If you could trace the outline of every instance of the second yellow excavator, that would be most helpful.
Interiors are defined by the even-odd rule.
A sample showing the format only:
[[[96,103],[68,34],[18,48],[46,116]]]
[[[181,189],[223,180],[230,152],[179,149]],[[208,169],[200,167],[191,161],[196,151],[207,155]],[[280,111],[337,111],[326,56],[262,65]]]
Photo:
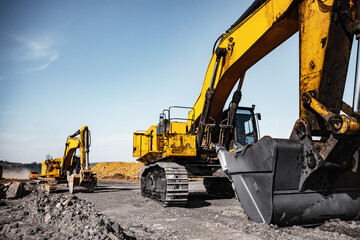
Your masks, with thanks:
[[[188,108],[189,112],[188,117],[183,119],[174,118],[172,113],[177,107],[171,107],[160,114],[159,123],[144,131],[135,131],[134,137],[133,155],[146,165],[141,174],[141,190],[143,195],[160,200],[167,206],[177,205],[186,206],[188,191],[188,176],[203,177],[205,186],[210,193],[227,193],[232,187],[249,218],[255,222],[281,225],[304,224],[317,224],[332,218],[339,218],[345,220],[360,219],[360,173],[359,158],[360,136],[360,77],[355,80],[353,107],[343,101],[343,96],[353,38],[360,39],[360,2],[353,0],[256,0],[245,12],[216,42],[200,95],[193,107]],[[289,139],[278,139],[266,136],[258,140],[255,109],[239,107],[245,71],[297,32],[299,32],[299,53],[300,63],[299,90],[300,104],[299,119],[295,124]],[[222,110],[236,82],[239,82],[228,109]],[[280,90],[280,86],[274,86],[274,90]],[[360,75],[359,65],[356,75]]]
[[[73,134],[68,136],[65,145],[64,155],[63,158],[58,158],[52,159],[49,154],[47,158],[42,164],[42,168],[40,180],[44,185],[46,190],[51,191],[55,190],[58,184],[65,183],[68,185],[70,194],[74,192],[74,187],[78,186],[82,187],[82,191],[94,192],[97,183],[96,174],[90,171],[90,167],[89,156],[91,141],[90,131],[87,126],[83,126],[82,129],[77,131]],[[80,157],[76,156],[76,151],[78,148],[80,152]]]

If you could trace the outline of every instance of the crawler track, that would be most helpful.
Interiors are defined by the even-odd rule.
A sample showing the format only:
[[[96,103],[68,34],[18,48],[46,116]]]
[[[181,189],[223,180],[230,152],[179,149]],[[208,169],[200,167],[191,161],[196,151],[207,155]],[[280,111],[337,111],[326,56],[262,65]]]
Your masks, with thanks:
[[[163,202],[164,206],[184,206],[187,204],[188,194],[188,175],[186,169],[182,166],[172,162],[160,162],[147,166],[143,171],[141,178],[141,191],[143,196],[149,197],[157,200]]]

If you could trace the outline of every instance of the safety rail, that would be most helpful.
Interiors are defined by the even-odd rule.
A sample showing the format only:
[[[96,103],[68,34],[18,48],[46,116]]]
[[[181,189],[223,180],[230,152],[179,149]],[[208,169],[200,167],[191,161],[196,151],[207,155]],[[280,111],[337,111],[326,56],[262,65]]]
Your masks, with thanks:
[[[172,120],[189,121],[190,121],[192,126],[195,121],[195,110],[193,107],[179,106],[170,106],[168,109],[164,109],[162,113],[160,113],[159,118],[159,124],[163,124],[163,121],[164,119],[170,123]],[[193,113],[191,118],[179,118],[177,117],[171,118],[171,109],[188,109],[190,110],[188,114],[188,117],[192,111]],[[169,145],[169,139],[165,133],[164,127],[166,130],[166,123],[161,127],[162,129],[162,133],[159,139],[160,146],[159,147],[161,154],[164,152],[164,147]]]

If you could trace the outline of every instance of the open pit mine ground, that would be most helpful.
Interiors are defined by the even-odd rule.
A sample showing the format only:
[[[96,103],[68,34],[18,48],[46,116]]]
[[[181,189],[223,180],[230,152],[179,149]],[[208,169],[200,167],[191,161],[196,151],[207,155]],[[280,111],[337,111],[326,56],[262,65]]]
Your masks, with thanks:
[[[140,183],[131,179],[127,181],[123,180],[112,181],[110,177],[99,181],[94,193],[81,193],[69,194],[65,186],[61,188],[55,193],[45,193],[37,185],[24,184],[24,189],[21,197],[16,199],[4,198],[0,200],[0,239],[34,239],[38,240],[53,239],[151,239],[189,239],[193,240],[224,239],[326,239],[360,239],[360,221],[344,221],[333,219],[318,226],[306,227],[302,226],[278,227],[274,225],[258,224],[249,220],[236,198],[221,197],[207,194],[201,180],[190,181],[188,203],[186,207],[165,207],[160,203],[150,199],[142,197],[140,191]]]

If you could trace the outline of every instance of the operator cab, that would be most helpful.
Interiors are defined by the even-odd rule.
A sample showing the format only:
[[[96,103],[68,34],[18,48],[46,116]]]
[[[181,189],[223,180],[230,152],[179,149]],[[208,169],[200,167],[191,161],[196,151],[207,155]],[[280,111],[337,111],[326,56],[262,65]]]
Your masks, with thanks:
[[[225,144],[229,144],[228,147],[233,148],[234,143],[239,144],[243,146],[257,142],[259,138],[258,129],[258,121],[256,120],[261,120],[261,116],[258,112],[257,114],[254,113],[255,105],[251,107],[238,107],[236,111],[234,120],[231,133],[230,139],[225,140]],[[223,112],[223,122],[227,120],[229,112],[229,108]]]
[[[235,127],[234,135],[235,133],[234,139],[236,139],[236,142],[244,146],[244,145],[251,144],[258,141],[258,134],[256,120],[254,112],[254,108],[240,107],[239,106],[236,112],[234,123],[234,129]]]

